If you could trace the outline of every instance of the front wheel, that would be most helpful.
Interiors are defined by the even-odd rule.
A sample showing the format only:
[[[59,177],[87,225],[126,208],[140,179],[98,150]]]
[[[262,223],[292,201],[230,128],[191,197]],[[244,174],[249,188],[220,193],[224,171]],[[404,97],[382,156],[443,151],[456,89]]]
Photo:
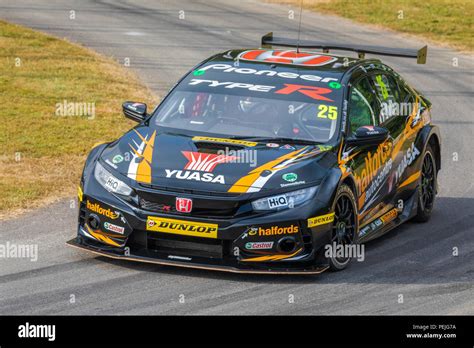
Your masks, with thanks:
[[[333,255],[328,259],[330,270],[337,271],[345,269],[349,263],[351,258],[349,255],[338,256],[334,255],[334,250],[345,247],[345,246],[354,244],[356,240],[358,225],[356,202],[353,192],[347,185],[343,184],[338,189],[334,203],[333,210],[335,214],[331,234],[331,239],[330,246],[333,251]]]

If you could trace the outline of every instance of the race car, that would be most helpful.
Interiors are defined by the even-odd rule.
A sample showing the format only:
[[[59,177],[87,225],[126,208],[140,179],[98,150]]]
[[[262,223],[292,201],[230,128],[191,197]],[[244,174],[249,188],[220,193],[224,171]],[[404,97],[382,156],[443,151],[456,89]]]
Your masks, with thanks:
[[[428,99],[407,84],[399,74],[378,59],[366,59],[365,54],[417,58],[417,63],[426,63],[427,47],[417,50],[343,44],[334,44],[275,37],[270,33],[262,37],[261,48],[231,50],[212,56],[196,66],[185,75],[153,111],[148,112],[145,103],[125,102],[122,107],[125,115],[139,124],[115,141],[94,147],[87,158],[78,190],[79,212],[77,235],[67,244],[106,257],[167,265],[243,273],[317,274],[327,270],[343,270],[353,257],[346,253],[327,253],[331,250],[344,250],[385,234],[407,220],[429,221],[438,189],[437,176],[441,166],[439,128],[432,123]],[[329,54],[332,49],[357,52],[358,58]]]

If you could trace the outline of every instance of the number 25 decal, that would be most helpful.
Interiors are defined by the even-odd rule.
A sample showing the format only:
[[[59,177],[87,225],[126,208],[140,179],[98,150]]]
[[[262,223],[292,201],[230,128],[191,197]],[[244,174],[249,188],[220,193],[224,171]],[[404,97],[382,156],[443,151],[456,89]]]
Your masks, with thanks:
[[[337,108],[336,106],[319,105],[318,107],[319,111],[317,115],[318,118],[327,118],[331,120],[336,120],[338,115]]]

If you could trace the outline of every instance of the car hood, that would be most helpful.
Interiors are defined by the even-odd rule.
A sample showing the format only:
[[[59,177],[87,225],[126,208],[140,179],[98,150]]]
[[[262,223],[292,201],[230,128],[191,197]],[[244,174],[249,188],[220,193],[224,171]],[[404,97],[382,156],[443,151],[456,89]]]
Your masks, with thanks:
[[[335,156],[331,146],[320,145],[278,144],[270,142],[255,142],[218,137],[193,136],[171,133],[141,125],[133,129],[106,147],[101,156],[101,160],[118,172],[139,184],[167,188],[176,188],[212,192],[246,193],[293,187],[319,182],[324,176],[330,166],[334,164]]]

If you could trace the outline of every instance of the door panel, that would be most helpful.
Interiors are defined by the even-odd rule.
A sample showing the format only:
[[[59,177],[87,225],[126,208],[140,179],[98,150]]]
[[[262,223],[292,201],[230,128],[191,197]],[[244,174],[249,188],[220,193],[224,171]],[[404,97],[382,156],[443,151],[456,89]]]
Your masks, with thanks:
[[[343,150],[343,156],[347,161],[347,165],[351,170],[357,186],[357,194],[359,217],[361,224],[371,218],[378,212],[383,213],[388,202],[386,202],[383,188],[391,172],[392,168],[391,152],[393,147],[392,141],[389,137],[386,142],[377,146],[371,146],[347,147]],[[377,94],[373,84],[366,77],[353,84],[350,92],[350,96],[348,113],[349,117],[349,132],[354,132],[359,126],[374,125],[379,125],[380,103],[376,96]]]
[[[415,141],[422,122],[413,122],[417,114],[414,92],[409,89],[402,80],[390,73],[390,69],[369,72],[364,78],[353,84],[351,88],[348,112],[349,118],[349,135],[360,125],[379,125],[389,130],[389,138],[382,144],[378,146],[348,147],[343,148],[342,158],[350,169],[356,182],[358,190],[358,203],[360,236],[374,233],[398,216],[399,200],[407,199],[409,195],[404,188],[406,183],[417,174],[413,164],[420,154],[420,149],[416,148]]]
[[[376,85],[381,81],[386,84],[388,91],[385,95],[386,99],[381,102],[395,107],[388,107],[382,108],[385,114],[381,113],[381,117],[385,118],[383,126],[389,129],[394,142],[394,149],[392,157],[395,165],[390,182],[393,189],[399,191],[401,185],[403,185],[405,178],[415,174],[412,165],[414,161],[419,155],[420,151],[415,145],[415,141],[421,125],[417,123],[413,124],[413,120],[419,112],[419,107],[416,102],[415,97],[405,86],[404,82],[400,79],[388,73],[386,74],[378,74],[373,79],[373,83],[379,90],[377,94],[379,98],[383,98],[382,87]]]

